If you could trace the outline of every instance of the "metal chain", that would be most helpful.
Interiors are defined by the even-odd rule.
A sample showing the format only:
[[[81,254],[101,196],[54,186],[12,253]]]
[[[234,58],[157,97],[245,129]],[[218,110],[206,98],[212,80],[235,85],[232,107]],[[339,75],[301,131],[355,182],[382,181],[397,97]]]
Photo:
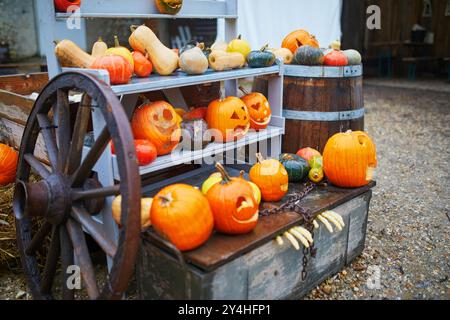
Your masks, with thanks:
[[[295,212],[299,214],[303,217],[304,223],[305,228],[311,233],[314,239],[314,227],[312,222],[314,217],[310,211],[302,207],[300,203],[310,192],[314,190],[316,185],[310,182],[304,184],[304,188],[300,193],[296,193],[289,196],[288,201],[276,208],[263,210],[260,213],[261,216],[269,216],[275,214],[279,214],[285,212]],[[313,244],[309,248],[303,247],[302,269],[301,274],[302,281],[304,281],[308,274],[307,270],[308,262],[308,256],[315,257],[317,250]]]

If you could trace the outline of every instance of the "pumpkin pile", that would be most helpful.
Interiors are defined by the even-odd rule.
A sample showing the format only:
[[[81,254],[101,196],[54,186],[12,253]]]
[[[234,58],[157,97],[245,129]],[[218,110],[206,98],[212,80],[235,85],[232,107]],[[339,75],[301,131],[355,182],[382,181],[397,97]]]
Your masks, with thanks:
[[[319,44],[315,37],[305,30],[301,29],[292,32],[286,36],[282,43],[282,48],[288,49],[293,54],[292,63],[297,65],[316,66],[324,65],[325,66],[344,66],[361,64],[362,59],[360,53],[353,49],[341,51],[341,45],[340,41],[334,41],[330,44],[328,49],[320,48]]]

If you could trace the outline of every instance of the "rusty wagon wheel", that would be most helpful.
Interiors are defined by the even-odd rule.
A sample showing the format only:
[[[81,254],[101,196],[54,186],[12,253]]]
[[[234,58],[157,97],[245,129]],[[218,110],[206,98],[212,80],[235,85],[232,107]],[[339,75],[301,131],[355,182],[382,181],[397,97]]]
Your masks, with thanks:
[[[28,120],[21,143],[13,207],[16,219],[16,230],[19,251],[31,294],[36,299],[49,299],[54,298],[73,299],[76,295],[66,284],[71,274],[64,271],[71,265],[78,265],[86,292],[91,299],[120,299],[127,288],[132,273],[139,243],[140,218],[140,196],[141,184],[129,121],[119,101],[109,86],[86,74],[75,72],[67,72],[59,75],[50,81],[38,97]],[[106,198],[120,193],[122,197],[122,227],[119,232],[118,243],[107,236],[102,224],[92,217],[101,210]],[[114,144],[121,184],[112,186],[101,186],[92,170],[112,138]],[[108,256],[112,258],[112,266],[103,287],[99,286],[86,242],[85,230]],[[103,116],[106,125],[83,158],[82,152],[92,109]],[[44,165],[35,152],[40,134],[44,143],[49,166]],[[80,104],[69,104],[69,91],[83,94]],[[44,267],[37,258],[38,252],[46,252]],[[30,180],[31,170],[41,178],[37,183]],[[61,275],[61,287],[57,290],[54,279]],[[42,247],[49,242],[48,250],[43,251]]]

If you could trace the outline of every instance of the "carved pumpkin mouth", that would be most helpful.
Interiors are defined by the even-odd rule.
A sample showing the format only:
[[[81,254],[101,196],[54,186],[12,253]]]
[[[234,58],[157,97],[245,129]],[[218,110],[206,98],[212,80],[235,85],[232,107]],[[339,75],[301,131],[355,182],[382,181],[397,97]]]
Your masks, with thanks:
[[[247,197],[239,197],[237,200],[236,205],[236,209],[237,215],[233,214],[232,215],[233,220],[237,223],[241,224],[245,224],[253,222],[257,220],[258,218],[258,211],[257,209],[255,214],[254,210],[255,212],[255,204],[253,200],[251,198]]]

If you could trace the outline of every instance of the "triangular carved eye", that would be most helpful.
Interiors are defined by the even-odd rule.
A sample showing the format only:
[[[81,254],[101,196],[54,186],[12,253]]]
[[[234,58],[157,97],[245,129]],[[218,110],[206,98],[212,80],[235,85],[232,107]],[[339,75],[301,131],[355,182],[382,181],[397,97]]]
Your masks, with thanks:
[[[257,110],[259,110],[261,106],[260,103],[255,104],[251,105],[251,108]]]
[[[233,112],[233,114],[230,119],[239,120],[240,120],[239,115],[235,112]]]

